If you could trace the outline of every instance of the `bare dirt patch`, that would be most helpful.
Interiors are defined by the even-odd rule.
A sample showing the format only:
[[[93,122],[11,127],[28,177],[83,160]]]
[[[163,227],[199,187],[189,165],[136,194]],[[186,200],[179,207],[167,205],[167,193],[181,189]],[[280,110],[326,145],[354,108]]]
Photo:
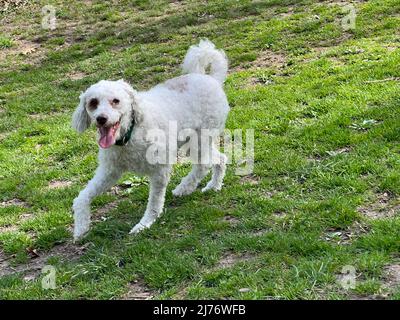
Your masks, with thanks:
[[[348,300],[382,300],[386,297],[379,294],[365,295],[354,294],[350,294],[352,295],[348,295]]]
[[[253,70],[256,69],[256,70],[270,68],[278,70],[282,70],[286,65],[286,56],[280,53],[269,50],[261,52],[257,59],[250,63],[249,67],[244,68],[241,66],[236,67],[231,71],[235,72],[247,69]],[[273,80],[268,78],[253,76],[255,77],[249,77],[246,84],[250,87],[257,85],[268,85],[273,84]]]
[[[125,300],[148,300],[152,299],[155,295],[156,293],[145,285],[144,281],[140,279],[136,280],[135,280],[129,284],[128,292],[127,293],[123,295],[122,299]]]
[[[18,10],[12,10],[12,14],[7,14],[0,24],[3,33],[12,39],[13,45],[9,48],[0,50],[0,61],[7,61],[7,67],[14,67],[23,63],[33,65],[38,65],[42,63],[50,52],[64,50],[68,48],[76,42],[86,38],[91,33],[98,31],[103,22],[98,24],[84,23],[80,21],[61,19],[57,19],[56,29],[48,32],[44,34],[37,31],[42,29],[40,24],[40,20],[35,19],[35,21],[29,20],[22,23],[14,18],[18,15]],[[33,11],[40,12],[41,8],[40,4],[36,4],[32,1],[29,1]],[[51,41],[56,38],[64,39],[59,45]]]
[[[113,201],[107,204],[102,207],[99,208],[95,213],[96,215],[100,215],[105,214],[112,210],[113,209],[117,208],[120,201],[121,200],[115,200],[117,201]]]
[[[287,213],[283,211],[275,211],[273,214],[274,217],[277,218],[285,218],[287,215]]]
[[[370,219],[381,219],[393,217],[400,213],[400,199],[396,198],[392,198],[389,194],[385,192],[376,196],[375,202],[369,204],[358,208],[358,212]]]
[[[126,190],[125,186],[121,185],[117,185],[113,186],[110,190],[110,193],[113,195],[118,195],[116,196],[123,195],[124,190]]]
[[[221,220],[224,222],[227,222],[228,223],[232,226],[235,226],[240,223],[240,220],[239,219],[235,217],[230,215],[228,215],[224,216]]]
[[[319,55],[323,55],[325,53],[330,49],[332,48],[330,47],[315,47],[314,46],[313,51]]]
[[[87,75],[85,73],[78,71],[74,71],[69,73],[65,76],[69,79],[75,81],[85,78]]]
[[[30,219],[35,215],[31,213],[23,213],[25,214],[21,214],[19,217],[19,221],[22,222],[26,221]]]
[[[384,283],[383,285],[385,289],[389,290],[389,292],[393,291],[396,287],[400,286],[400,264],[391,264],[393,265],[389,265],[384,268]]]
[[[330,156],[337,156],[337,155],[346,153],[350,152],[351,149],[348,147],[343,147],[345,148],[336,149],[338,150],[326,151],[326,153]]]
[[[33,120],[44,120],[50,118],[52,118],[64,115],[66,113],[54,111],[50,111],[52,112],[42,113],[36,113],[28,114],[28,117]]]
[[[0,203],[0,207],[6,207],[15,206],[24,207],[28,207],[28,204],[20,199],[14,198],[15,199],[8,200]]]
[[[0,60],[5,60],[7,57],[24,56],[32,63],[33,62],[38,62],[39,59],[40,61],[40,55],[39,51],[40,47],[40,44],[27,40],[20,39],[18,40],[13,40],[13,46],[10,46],[12,47],[1,50],[0,51]]]
[[[391,53],[398,49],[399,47],[397,46],[388,45],[384,46],[387,50],[390,54]]]
[[[263,200],[270,199],[279,192],[275,190],[270,191],[272,190],[262,190],[259,194],[260,198],[265,199]]]
[[[314,61],[322,57],[328,58],[327,59],[332,62],[333,65],[338,66],[342,66],[345,64],[345,60],[344,60],[333,55],[329,54],[329,52],[333,47],[330,45],[327,46],[321,46],[313,47],[312,50],[313,54],[312,57],[303,59],[305,60],[302,61],[306,63]]]
[[[26,0],[0,0],[0,13],[8,13],[12,10],[15,10],[20,9],[27,5],[30,1]]]
[[[232,68],[232,72],[236,72],[250,69],[264,69],[268,68],[281,69],[286,65],[286,56],[278,52],[275,52],[271,50],[267,50],[260,53],[258,57],[248,65],[246,63],[246,68],[241,65],[234,68]],[[248,81],[259,82],[257,79],[251,79]]]
[[[189,284],[183,284],[178,290],[171,298],[173,300],[183,300],[187,299],[188,292],[188,288],[189,287],[185,286]]]
[[[242,176],[240,179],[240,184],[245,185],[247,184],[252,185],[258,185],[260,182],[261,178],[259,176],[253,175],[245,175],[247,176]]]
[[[269,85],[274,83],[275,82],[271,79],[266,78],[262,77],[251,77],[247,79],[247,87],[251,87],[249,88],[259,85]]]
[[[288,7],[286,12],[284,12],[277,14],[277,17],[283,18],[287,18],[292,16],[295,12],[295,8],[294,6],[290,6]]]
[[[352,225],[345,229],[337,229],[331,228],[327,230],[326,231],[322,237],[322,239],[330,242],[334,242],[339,245],[344,245],[349,244],[355,239],[361,235],[367,233],[369,229],[365,225],[361,223],[356,221]]]
[[[106,214],[107,216],[107,213],[116,208],[117,208],[122,199],[118,199],[118,200],[113,201],[104,205],[105,206],[100,207],[93,213],[92,217],[92,221],[96,222],[97,221],[106,221],[107,219]]]
[[[109,194],[114,195],[121,197],[127,196],[128,195],[135,190],[134,189],[134,188],[140,186],[149,184],[146,178],[133,176],[131,177],[130,177],[126,180],[112,187],[109,193]]]
[[[72,185],[72,181],[58,180],[53,180],[55,181],[51,181],[48,186],[49,189],[57,189],[64,188],[68,187]]]
[[[353,1],[345,0],[329,0],[331,1],[327,1],[326,4],[332,6],[341,6],[348,5],[356,3],[362,3],[367,1],[369,0],[351,0]]]
[[[10,225],[6,225],[8,226],[0,226],[0,235],[1,233],[14,232],[18,230],[16,226]]]
[[[268,233],[269,231],[270,233],[270,229],[266,228],[261,228],[263,229],[259,229],[251,233],[250,236],[255,237],[263,236],[264,235]]]
[[[6,133],[0,133],[0,142],[4,140],[10,135],[12,134],[8,132]]]
[[[258,69],[259,68],[264,68],[271,67],[279,69],[285,66],[286,62],[286,56],[280,53],[269,50],[261,52],[261,53],[256,60],[252,62],[252,66]]]
[[[34,253],[28,263],[15,266],[11,266],[10,260],[14,257],[10,256],[7,256],[0,251],[0,277],[10,275],[16,273],[22,273],[29,276],[27,277],[31,280],[38,276],[50,257],[58,257],[65,261],[70,261],[78,259],[86,250],[90,244],[90,242],[82,246],[77,246],[70,242],[56,246],[49,251],[43,252],[36,250],[29,250]]]
[[[237,254],[232,252],[229,252],[224,254],[218,262],[216,268],[216,269],[227,268],[233,267],[237,263],[249,261],[254,259],[254,256],[248,253],[241,254]]]

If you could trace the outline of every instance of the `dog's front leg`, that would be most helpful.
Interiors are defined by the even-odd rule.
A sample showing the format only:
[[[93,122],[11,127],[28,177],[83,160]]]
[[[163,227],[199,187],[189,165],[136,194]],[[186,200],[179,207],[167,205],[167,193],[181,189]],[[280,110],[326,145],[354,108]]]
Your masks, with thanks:
[[[80,239],[89,231],[90,223],[90,205],[93,198],[102,193],[114,185],[121,175],[121,173],[114,169],[107,168],[100,165],[96,170],[94,177],[90,180],[87,186],[80,192],[78,197],[74,200],[73,204],[74,218],[74,242]]]
[[[144,215],[138,224],[135,225],[130,232],[130,234],[137,234],[142,230],[151,226],[161,214],[164,206],[165,197],[166,189],[169,181],[171,169],[170,165],[163,167],[150,177],[150,186],[149,197],[147,207]]]

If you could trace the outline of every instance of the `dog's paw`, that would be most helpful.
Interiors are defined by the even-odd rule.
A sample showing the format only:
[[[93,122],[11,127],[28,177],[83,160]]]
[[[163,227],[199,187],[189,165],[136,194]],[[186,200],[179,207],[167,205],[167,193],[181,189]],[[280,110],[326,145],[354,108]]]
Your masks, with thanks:
[[[83,228],[81,227],[79,228],[75,227],[74,229],[73,238],[73,242],[76,243],[83,239],[85,237],[89,230],[89,226],[85,227],[87,228]]]
[[[90,227],[90,217],[89,219],[87,215],[76,215],[75,217],[73,234],[74,242],[78,242],[78,241],[82,240],[89,231]]]
[[[139,223],[134,226],[129,233],[129,234],[133,234],[134,235],[139,233],[143,230],[147,228],[148,228],[148,227],[144,225],[139,222]]]
[[[183,190],[182,190],[179,188],[175,188],[172,192],[173,195],[177,197],[179,197],[184,195]]]
[[[220,191],[222,187],[222,185],[216,185],[212,183],[209,183],[201,190],[203,193],[211,190],[216,191]]]
[[[182,196],[188,195],[194,192],[196,188],[194,187],[178,185],[172,192],[173,195],[177,197],[181,197]]]

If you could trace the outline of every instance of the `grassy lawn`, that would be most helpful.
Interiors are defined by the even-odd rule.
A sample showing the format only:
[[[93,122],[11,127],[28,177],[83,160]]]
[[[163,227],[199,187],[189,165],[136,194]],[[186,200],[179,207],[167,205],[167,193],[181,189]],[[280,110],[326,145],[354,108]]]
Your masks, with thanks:
[[[400,299],[400,2],[396,0],[351,1],[356,11],[355,29],[344,30],[341,22],[347,14],[342,1],[286,0],[244,1],[167,1],[125,0],[112,2],[63,0],[45,1],[23,1],[0,12],[0,299],[184,299],[219,298],[254,299]],[[225,87],[231,107],[227,128],[255,129],[255,163],[253,175],[235,176],[235,165],[230,165],[222,192],[203,194],[199,191],[177,200],[170,192],[190,169],[186,163],[176,166],[167,192],[165,212],[152,228],[134,237],[128,235],[129,230],[142,217],[147,201],[148,189],[147,180],[128,174],[108,193],[96,198],[92,206],[94,223],[88,236],[80,243],[72,244],[72,201],[92,176],[96,165],[97,147],[94,128],[79,136],[70,128],[70,119],[81,91],[101,79],[127,79],[137,90],[144,90],[179,73],[179,66],[188,47],[206,37],[225,50],[230,60],[230,72]],[[57,289],[43,290],[41,268],[50,264],[56,268]],[[56,30],[42,29],[42,6],[52,4],[56,11]],[[355,288],[345,289],[338,280],[345,265],[354,266],[356,274]]]

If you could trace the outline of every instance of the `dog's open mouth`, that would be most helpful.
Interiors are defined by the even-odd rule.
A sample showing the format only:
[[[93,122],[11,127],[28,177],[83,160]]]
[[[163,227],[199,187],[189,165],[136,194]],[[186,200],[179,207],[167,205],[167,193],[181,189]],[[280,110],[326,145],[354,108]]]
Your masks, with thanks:
[[[98,142],[100,147],[105,149],[110,147],[115,144],[116,138],[115,139],[117,129],[119,128],[120,124],[119,120],[118,122],[113,125],[108,127],[104,126],[97,128],[99,129],[100,137],[99,142]]]

